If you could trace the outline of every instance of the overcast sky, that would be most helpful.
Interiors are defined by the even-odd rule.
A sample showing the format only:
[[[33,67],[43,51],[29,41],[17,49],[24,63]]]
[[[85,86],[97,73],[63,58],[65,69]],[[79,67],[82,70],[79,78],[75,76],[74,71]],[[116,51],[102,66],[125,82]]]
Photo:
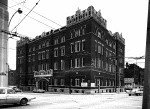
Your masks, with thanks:
[[[23,35],[29,36],[29,37],[33,38],[45,31],[46,32],[51,30],[52,29],[57,29],[61,27],[66,25],[66,17],[69,16],[74,15],[76,11],[78,8],[82,10],[86,9],[90,6],[92,5],[95,9],[97,11],[101,10],[101,15],[102,13],[103,18],[107,20],[107,29],[113,32],[117,32],[122,33],[123,37],[124,39],[125,37],[125,57],[136,57],[145,56],[146,36],[147,22],[148,4],[148,0],[9,0],[8,3],[9,7],[8,9],[10,19],[13,14],[18,8],[21,8],[23,12],[22,14],[16,14],[11,21],[9,29],[17,32]],[[16,69],[16,40],[12,39],[9,39],[9,47],[8,52],[9,50],[8,62],[10,66],[11,69]],[[137,64],[143,68],[145,67],[143,58],[142,60],[137,60]],[[136,62],[135,60],[126,58],[125,61],[127,61],[130,63],[134,63]],[[14,28],[25,16],[28,12],[29,14],[14,30]],[[34,7],[33,11],[29,12],[29,11]],[[39,1],[37,5],[35,4]]]

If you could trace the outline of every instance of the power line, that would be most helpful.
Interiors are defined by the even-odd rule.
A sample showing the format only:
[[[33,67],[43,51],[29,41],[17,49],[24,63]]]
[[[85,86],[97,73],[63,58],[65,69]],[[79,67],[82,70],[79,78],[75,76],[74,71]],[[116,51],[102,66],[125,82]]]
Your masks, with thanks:
[[[44,25],[53,29],[56,29],[52,27],[36,19],[30,16],[26,16]],[[17,10],[13,8],[12,8],[10,9]],[[21,13],[25,15],[27,14]]]
[[[21,2],[9,7],[10,8],[14,7],[23,3],[25,3],[26,0],[22,2]]]
[[[50,19],[34,11],[31,11],[34,13],[50,21],[61,27],[63,26]],[[28,8],[23,5],[22,4],[23,7],[29,10],[31,9]],[[13,0],[13,1],[17,3],[17,2]]]
[[[22,22],[29,14],[30,13],[31,13],[33,9],[37,6],[40,1],[41,0],[39,0],[29,12],[17,25],[12,29],[12,31],[16,28],[18,27],[16,26],[19,26]]]

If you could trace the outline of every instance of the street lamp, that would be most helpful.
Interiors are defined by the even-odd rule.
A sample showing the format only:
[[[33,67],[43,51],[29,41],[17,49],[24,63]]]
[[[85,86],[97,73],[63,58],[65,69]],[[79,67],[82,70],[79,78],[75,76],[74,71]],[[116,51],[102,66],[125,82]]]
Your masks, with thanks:
[[[23,12],[19,7],[18,10],[14,13],[10,19],[9,24],[8,22],[8,27],[9,27],[12,19],[16,13],[22,14],[21,13]]]

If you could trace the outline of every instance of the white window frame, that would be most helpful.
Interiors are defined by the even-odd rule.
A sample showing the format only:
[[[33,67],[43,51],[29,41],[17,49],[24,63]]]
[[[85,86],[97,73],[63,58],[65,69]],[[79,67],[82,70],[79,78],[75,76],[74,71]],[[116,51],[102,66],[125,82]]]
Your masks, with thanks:
[[[58,62],[54,62],[54,70],[58,70]]]
[[[61,43],[65,42],[65,36],[62,36],[61,39]]]
[[[58,38],[55,38],[54,41],[54,45],[57,45],[58,43]]]
[[[73,50],[74,47],[74,43],[72,43],[70,44],[71,48],[70,46],[71,52],[72,54],[74,49]]]
[[[71,66],[69,67],[73,68],[73,60],[71,58],[70,62],[71,60]]]
[[[79,68],[80,66],[80,58],[75,58],[75,68]]]
[[[61,70],[64,70],[65,68],[65,61],[63,60],[61,60]]]
[[[76,78],[75,81],[75,86],[80,86],[80,79]]]
[[[54,57],[58,57],[58,48],[54,48]]]
[[[86,39],[82,40],[82,51],[85,51],[85,40]]]
[[[61,56],[64,56],[65,54],[65,46],[61,46],[63,47],[60,47],[61,51]]]
[[[80,52],[80,41],[76,41],[78,42],[75,42],[75,52]]]

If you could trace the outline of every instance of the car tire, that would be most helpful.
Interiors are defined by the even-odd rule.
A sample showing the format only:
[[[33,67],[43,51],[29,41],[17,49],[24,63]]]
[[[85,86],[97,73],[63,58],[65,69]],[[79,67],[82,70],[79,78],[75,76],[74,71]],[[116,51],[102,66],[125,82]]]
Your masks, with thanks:
[[[27,105],[28,100],[25,98],[23,98],[22,100],[21,98],[20,105],[24,106]]]
[[[128,95],[131,96],[131,94]]]

